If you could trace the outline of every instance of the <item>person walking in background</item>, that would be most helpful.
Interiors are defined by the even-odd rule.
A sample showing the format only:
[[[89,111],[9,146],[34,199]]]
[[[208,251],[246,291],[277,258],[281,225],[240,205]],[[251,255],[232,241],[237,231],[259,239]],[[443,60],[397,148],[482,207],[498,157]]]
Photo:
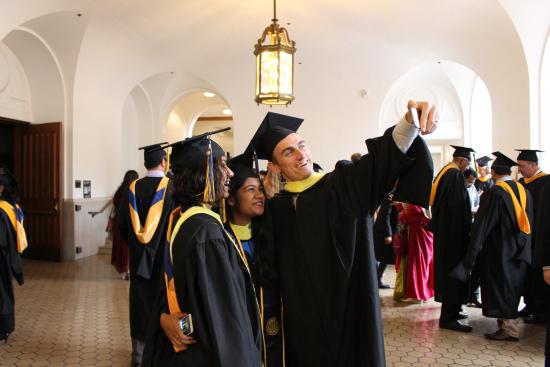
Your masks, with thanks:
[[[124,209],[122,203],[127,203],[130,184],[139,178],[138,172],[129,169],[124,176],[123,181],[115,193],[112,202],[112,209],[109,218],[109,224],[108,226],[112,234],[113,243],[112,247],[111,262],[119,274],[122,274],[123,279],[128,280],[129,278],[129,254],[128,245],[120,233],[119,225],[120,219]]]
[[[5,168],[0,167],[0,341],[4,339],[6,343],[9,336],[15,329],[15,305],[13,284],[12,279],[14,278],[20,286],[24,282],[20,255],[27,246],[27,241],[25,231],[23,225],[23,213],[21,209],[18,205],[18,185],[11,173]]]
[[[538,153],[544,153],[540,150],[522,149],[516,149],[520,152],[517,157],[518,171],[522,176],[519,181],[530,193],[534,202],[538,202],[540,198],[545,181],[550,179],[550,176],[540,169]],[[545,285],[542,279],[541,273],[541,269],[530,266],[528,272],[526,280],[524,299],[525,307],[520,313],[526,323],[543,323],[545,320],[545,313],[542,296]],[[533,252],[536,241],[537,233],[536,228],[533,228],[532,239],[532,248]],[[538,217],[538,207],[534,207],[534,217]]]
[[[492,184],[492,180],[487,180],[481,190],[478,191],[475,185],[477,184],[477,173],[473,168],[469,167],[464,171],[464,175],[466,182],[466,188],[469,196],[472,215],[472,223],[479,207],[480,199],[480,193],[487,192],[490,188]],[[466,306],[472,307],[481,308],[479,289],[480,281],[478,264],[477,261],[469,280],[468,301]],[[485,162],[486,161],[480,161],[481,158],[477,160],[478,164]],[[486,166],[479,169],[486,171],[487,167]]]
[[[434,296],[433,261],[433,234],[426,227],[430,220],[429,216],[426,210],[419,206],[411,204],[407,204],[399,215],[399,222],[408,226],[407,253],[407,263],[405,272],[404,293],[404,302],[414,302],[426,301]]]
[[[144,151],[144,164],[147,170],[146,176],[131,183],[128,192],[128,200],[122,200],[121,207],[122,212],[119,225],[121,235],[128,245],[130,262],[130,328],[132,340],[132,366],[141,366],[143,352],[149,331],[150,320],[153,315],[155,299],[160,295],[162,288],[162,262],[169,215],[173,208],[170,180],[164,175],[168,168],[167,152],[162,148],[162,143],[140,148]]]
[[[476,189],[480,195],[492,188],[494,184],[494,182],[491,177],[490,172],[489,162],[493,160],[492,158],[485,156],[476,159],[478,170],[479,175],[476,180],[474,184]]]
[[[482,312],[485,317],[497,318],[497,330],[493,333],[484,334],[488,339],[503,341],[519,341],[518,319],[518,307],[524,286],[528,268],[531,263],[531,242],[533,205],[531,196],[522,184],[515,182],[511,176],[511,167],[518,164],[500,152],[492,153],[497,157],[492,166],[492,176],[496,183],[494,187],[483,195],[480,207],[472,227],[471,238],[465,258],[448,275],[466,283],[477,259],[480,264],[480,270],[482,305]]]
[[[468,325],[462,324],[459,320],[465,317],[461,312],[462,304],[466,303],[468,294],[468,286],[455,279],[450,278],[448,274],[464,257],[466,253],[472,219],[470,202],[463,173],[468,168],[473,150],[466,147],[452,146],[455,150],[453,157],[453,161],[446,165],[437,175],[433,185],[430,201],[432,213],[432,219],[428,227],[434,234],[434,278],[435,300],[442,303],[441,312],[439,323],[440,328],[464,332],[471,332],[472,328]]]

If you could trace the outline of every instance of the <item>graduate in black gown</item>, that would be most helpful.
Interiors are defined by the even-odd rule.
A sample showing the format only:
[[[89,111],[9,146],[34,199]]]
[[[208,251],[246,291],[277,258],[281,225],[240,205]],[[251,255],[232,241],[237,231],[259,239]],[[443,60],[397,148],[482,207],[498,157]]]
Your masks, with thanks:
[[[540,323],[544,322],[545,316],[544,302],[542,296],[545,285],[542,280],[541,269],[531,266],[528,272],[525,289],[524,300],[526,307],[520,312],[526,323]],[[519,181],[531,193],[534,202],[538,202],[545,182],[550,179],[548,175],[540,169],[538,162],[538,157],[537,153],[543,153],[539,150],[521,149],[517,159],[519,172],[522,176]],[[533,228],[533,242],[532,240],[533,251],[536,242],[537,232],[536,228]],[[534,216],[537,217],[538,213],[538,209],[535,205],[534,210]]]
[[[256,172],[252,167],[252,156],[248,154],[242,154],[230,160],[228,164],[234,174],[230,182],[229,197],[227,201],[227,220],[225,224],[226,229],[233,237],[244,255],[250,270],[260,308],[263,336],[263,359],[265,367],[283,367],[283,345],[281,321],[281,297],[278,283],[273,241],[271,234],[267,227],[267,216],[264,212],[265,198],[263,187]]]
[[[517,320],[518,314],[518,307],[523,290],[525,279],[532,255],[530,243],[533,219],[533,203],[529,192],[519,183],[512,180],[510,168],[517,163],[498,151],[492,154],[497,157],[492,166],[492,176],[496,183],[494,187],[482,196],[481,203],[473,225],[468,251],[464,259],[452,272],[452,276],[465,282],[477,259],[480,264],[480,273],[483,316],[497,318],[498,329],[495,333],[485,334],[488,339],[499,340],[517,341],[519,337]]]
[[[159,148],[160,144],[139,148],[144,150],[144,164],[147,169],[147,175],[131,183],[129,193],[119,206],[120,230],[121,235],[129,247],[130,269],[130,326],[132,341],[132,364],[141,365],[144,346],[147,339],[154,303],[161,291],[162,285],[162,259],[169,215],[173,207],[170,191],[170,181],[165,175],[167,168],[167,156],[165,150]]]
[[[13,284],[12,279],[15,279],[19,285],[23,285],[24,280],[20,255],[24,251],[27,246],[26,234],[23,225],[23,214],[21,209],[18,205],[18,189],[17,184],[12,174],[5,168],[0,167],[0,341],[4,339],[7,344],[8,335],[14,331],[15,325],[15,304]]]
[[[480,194],[489,190],[494,184],[490,174],[489,162],[493,159],[484,155],[483,157],[476,159],[478,170],[479,175],[474,183],[475,187]]]
[[[226,164],[224,151],[218,144],[203,135],[172,144],[171,165],[173,173],[173,197],[177,208],[171,213],[168,236],[169,242],[165,248],[164,267],[164,291],[158,301],[157,319],[151,326],[151,336],[148,341],[144,357],[144,366],[241,367],[258,367],[262,366],[261,353],[261,337],[258,306],[248,265],[237,244],[223,226],[222,219],[212,208],[228,196],[229,181],[233,174]],[[185,336],[179,326],[179,320],[191,314],[194,332]]]
[[[465,147],[451,146],[456,149],[453,156],[453,161],[444,167],[435,178],[431,195],[431,203],[432,219],[428,226],[434,235],[434,278],[435,300],[442,303],[439,325],[442,328],[470,333],[471,327],[458,321],[466,316],[461,313],[461,306],[467,302],[468,294],[468,286],[461,282],[448,276],[449,272],[463,259],[466,253],[472,219],[471,207],[464,176],[462,172],[466,170],[470,162],[473,149]]]
[[[387,289],[391,287],[382,281],[383,274],[388,264],[395,264],[395,256],[392,244],[392,238],[397,229],[397,221],[398,213],[396,207],[392,205],[392,201],[390,197],[388,197],[383,200],[374,223],[373,232],[376,259],[378,262],[377,271],[378,285],[380,289]]]
[[[537,208],[536,227],[537,234],[533,263],[535,267],[542,270],[542,277],[544,282],[544,286],[542,290],[544,301],[544,308],[546,311],[546,330],[545,359],[545,366],[550,367],[550,210],[547,209],[550,202],[550,180],[546,179],[542,188],[538,202],[534,203]]]
[[[338,165],[331,173],[314,173],[312,158],[306,144],[296,132],[303,119],[272,113],[268,113],[249,145],[257,153],[258,159],[267,159],[270,172],[280,174],[286,181],[283,190],[268,201],[272,222],[282,295],[286,366],[291,367],[301,366],[336,367],[385,366],[384,347],[372,236],[372,222],[364,219],[371,216],[400,178],[393,198],[427,206],[433,169],[432,158],[409,113],[396,126],[387,130],[382,137],[367,140],[368,153],[355,163]],[[434,105],[419,102],[418,106],[422,113],[420,123],[424,132],[434,130],[437,111]],[[416,106],[411,100],[409,108]]]

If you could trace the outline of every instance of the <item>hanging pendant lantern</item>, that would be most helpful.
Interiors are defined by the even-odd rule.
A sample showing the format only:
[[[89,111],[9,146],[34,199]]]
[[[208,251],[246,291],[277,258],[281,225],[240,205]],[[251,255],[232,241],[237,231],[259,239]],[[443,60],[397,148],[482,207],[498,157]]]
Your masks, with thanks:
[[[265,28],[262,35],[255,46],[254,53],[256,56],[256,95],[255,100],[257,104],[276,105],[286,105],[294,101],[293,88],[294,54],[296,50],[294,41],[290,40],[287,30],[277,24],[276,11],[276,0],[274,0],[274,16],[272,20],[272,24]]]

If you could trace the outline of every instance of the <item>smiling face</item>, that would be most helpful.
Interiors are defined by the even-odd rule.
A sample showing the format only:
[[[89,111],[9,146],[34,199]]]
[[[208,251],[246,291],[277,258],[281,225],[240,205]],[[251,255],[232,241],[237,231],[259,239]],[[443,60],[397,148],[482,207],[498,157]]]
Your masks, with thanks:
[[[271,168],[276,172],[280,172],[287,181],[299,181],[307,178],[313,173],[313,162],[311,158],[311,154],[305,142],[300,136],[295,133],[292,133],[280,141],[276,146],[273,152],[273,158]]]
[[[265,197],[259,179],[254,177],[249,177],[244,182],[242,186],[235,192],[236,198],[230,197],[227,203],[234,208],[234,215],[239,217],[241,220],[245,218],[249,221],[253,218],[263,215],[264,211]]]
[[[233,176],[234,174],[232,170],[228,167],[226,157],[224,156],[220,158],[220,160],[219,169],[221,174],[221,178],[220,181],[223,185],[223,198],[228,198],[229,196],[229,186],[230,180]]]

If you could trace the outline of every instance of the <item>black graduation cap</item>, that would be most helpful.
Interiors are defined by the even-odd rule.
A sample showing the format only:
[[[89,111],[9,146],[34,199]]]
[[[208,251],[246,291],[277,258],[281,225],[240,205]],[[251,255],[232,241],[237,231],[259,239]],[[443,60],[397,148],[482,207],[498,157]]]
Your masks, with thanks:
[[[250,144],[246,151],[251,152],[255,151],[258,159],[272,160],[273,150],[280,141],[289,135],[296,132],[303,121],[303,119],[276,113],[268,112],[251,140]]]
[[[453,153],[453,157],[461,157],[471,160],[471,153],[475,153],[475,150],[471,149],[473,148],[459,146],[453,145],[450,146],[455,149],[455,152]]]
[[[493,160],[493,159],[487,156],[483,156],[483,157],[476,159],[476,161],[479,167],[483,167],[487,166],[489,161]]]
[[[233,171],[234,175],[230,181],[230,191],[234,192],[240,188],[248,178],[252,177],[259,178],[258,174],[253,167],[253,158],[250,152],[246,152],[231,159],[227,163],[230,169]]]
[[[229,128],[225,128],[214,131],[187,138],[183,140],[162,147],[162,149],[172,147],[171,156],[171,169],[175,174],[185,168],[192,168],[197,166],[204,165],[207,159],[207,154],[210,147],[213,159],[218,158],[225,155],[224,150],[214,141],[210,139],[210,136],[231,129]]]
[[[508,168],[509,169],[514,166],[517,166],[517,163],[502,153],[498,151],[497,152],[493,152],[492,154],[497,157],[494,161],[492,165],[492,167]]]
[[[544,152],[540,150],[522,149],[517,149],[515,150],[520,152],[520,153],[517,158],[517,160],[521,160],[534,162],[538,163],[538,158],[537,153],[541,153]]]
[[[160,161],[160,160],[166,156],[166,151],[163,149],[167,147],[162,145],[167,144],[169,142],[164,142],[137,148],[140,150],[144,150],[144,161],[146,166],[148,166]]]

